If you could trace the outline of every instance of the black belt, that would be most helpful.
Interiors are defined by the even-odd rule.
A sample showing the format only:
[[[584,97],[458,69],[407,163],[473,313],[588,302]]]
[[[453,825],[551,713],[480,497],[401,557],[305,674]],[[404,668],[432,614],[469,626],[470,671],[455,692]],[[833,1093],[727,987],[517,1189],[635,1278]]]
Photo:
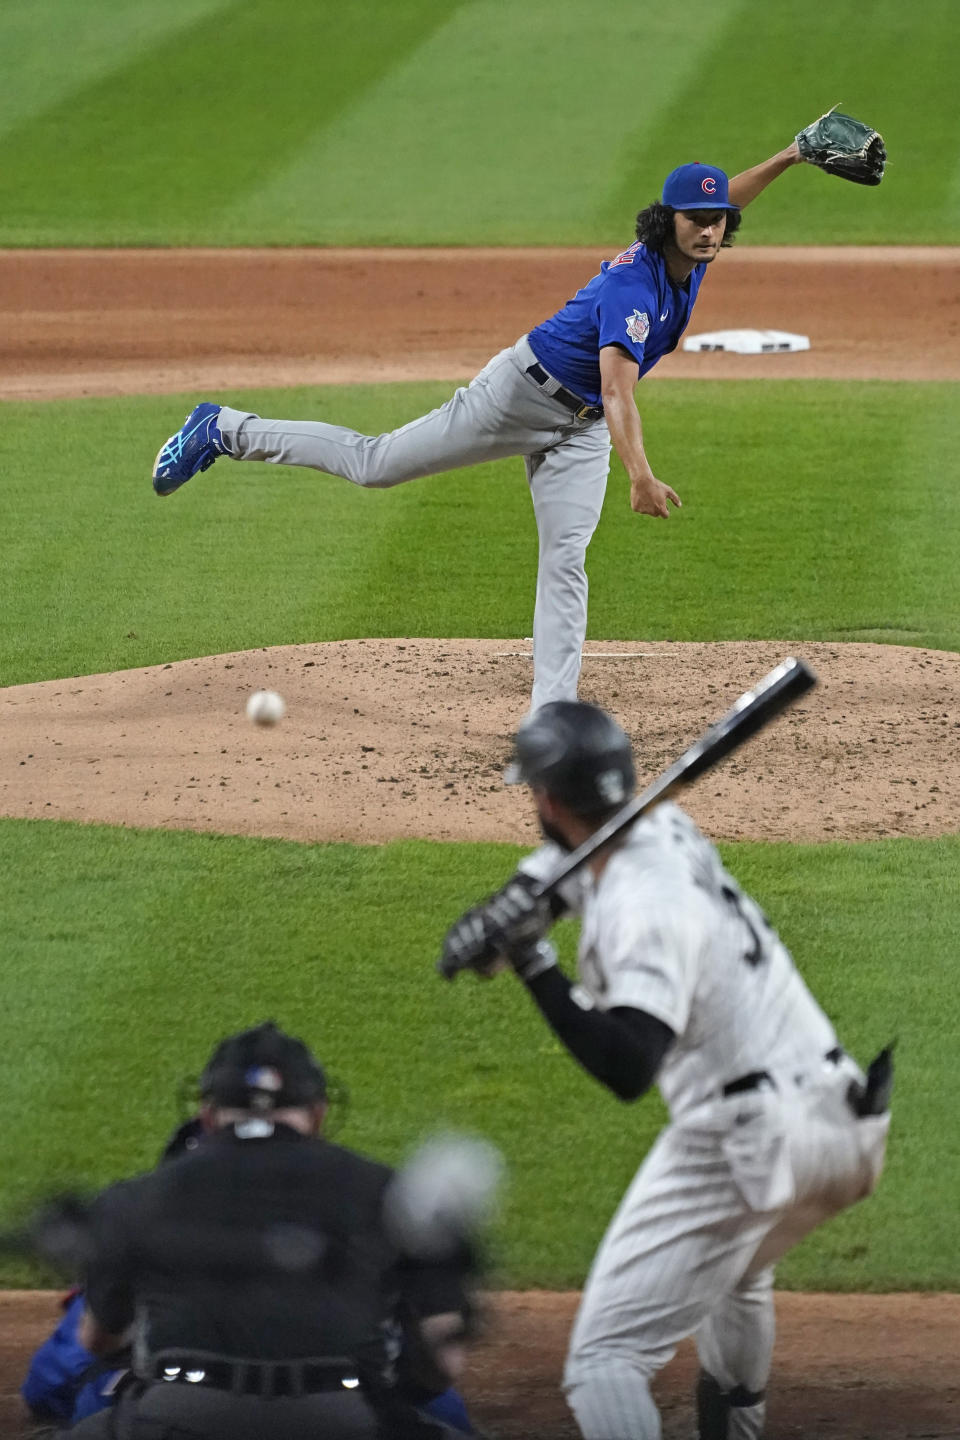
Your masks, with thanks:
[[[171,1351],[161,1353],[151,1362],[149,1379],[153,1382],[168,1383],[214,1389],[240,1396],[251,1396],[263,1399],[292,1398],[326,1392],[352,1391],[360,1387],[359,1377],[345,1360],[310,1360],[277,1362],[231,1359],[208,1355]]]
[[[721,1093],[724,1098],[740,1093],[755,1090],[765,1085],[777,1088],[775,1082],[768,1072],[762,1070],[747,1073],[724,1085]],[[828,1063],[837,1064],[844,1058],[845,1052],[841,1046],[836,1046],[826,1053],[824,1058]]]
[[[550,394],[550,398],[557,400],[574,413],[576,420],[596,420],[602,418],[604,413],[602,405],[590,405],[573,392],[560,385],[557,389]],[[542,388],[554,379],[537,361],[525,368],[525,372]]]

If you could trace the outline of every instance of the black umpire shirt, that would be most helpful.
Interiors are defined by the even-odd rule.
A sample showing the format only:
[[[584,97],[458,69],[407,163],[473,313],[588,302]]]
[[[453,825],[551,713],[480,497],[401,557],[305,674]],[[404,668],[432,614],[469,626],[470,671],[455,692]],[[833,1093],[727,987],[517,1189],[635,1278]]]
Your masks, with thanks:
[[[341,1147],[276,1124],[271,1134],[245,1139],[255,1124],[217,1131],[196,1150],[153,1172],[113,1186],[98,1197],[93,1210],[93,1254],[87,1273],[87,1300],[94,1317],[107,1332],[120,1335],[134,1321],[134,1369],[146,1378],[156,1352],[174,1349],[270,1361],[344,1356],[366,1373],[380,1373],[395,1349],[393,1320],[401,1306],[421,1316],[463,1308],[462,1277],[451,1264],[419,1264],[399,1252],[383,1224],[383,1200],[392,1170]]]

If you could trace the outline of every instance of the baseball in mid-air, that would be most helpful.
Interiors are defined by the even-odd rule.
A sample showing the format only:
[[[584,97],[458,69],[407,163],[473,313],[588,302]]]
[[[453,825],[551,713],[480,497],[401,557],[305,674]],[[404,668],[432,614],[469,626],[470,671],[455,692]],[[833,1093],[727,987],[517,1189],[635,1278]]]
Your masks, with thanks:
[[[246,707],[246,715],[253,723],[263,726],[272,726],[282,719],[286,712],[286,703],[277,692],[270,690],[257,690],[250,695]]]

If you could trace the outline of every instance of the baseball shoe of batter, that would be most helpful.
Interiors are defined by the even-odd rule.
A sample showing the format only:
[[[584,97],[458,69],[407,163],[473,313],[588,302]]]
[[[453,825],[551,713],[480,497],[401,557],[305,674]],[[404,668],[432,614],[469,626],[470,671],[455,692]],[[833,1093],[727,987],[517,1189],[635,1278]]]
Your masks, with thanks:
[[[208,402],[201,402],[186,418],[182,427],[164,443],[157,455],[153,470],[153,488],[159,496],[169,495],[196,474],[209,468],[218,457],[228,453],[217,424],[221,406]]]

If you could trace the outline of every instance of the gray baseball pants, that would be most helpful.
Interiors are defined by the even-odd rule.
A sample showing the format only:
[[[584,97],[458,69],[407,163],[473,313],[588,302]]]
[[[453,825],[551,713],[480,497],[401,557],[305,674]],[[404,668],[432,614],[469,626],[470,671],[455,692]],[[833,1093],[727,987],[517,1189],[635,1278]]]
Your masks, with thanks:
[[[609,467],[610,441],[605,420],[580,421],[552,395],[556,381],[541,389],[524,371],[536,358],[525,337],[493,357],[473,381],[438,409],[393,431],[374,437],[322,422],[270,420],[223,406],[217,423],[231,457],[307,467],[342,477],[365,488],[387,488],[423,476],[516,455],[523,457],[538,529],[539,557],[533,628],[534,681],[531,709],[553,700],[575,700],[586,627],[588,587],[584,558],[601,513]]]
[[[774,1346],[774,1263],[817,1226],[872,1192],[882,1169],[890,1114],[857,1118],[848,1104],[847,1087],[863,1075],[849,1057],[805,1086],[778,1092],[758,1091],[705,1102],[663,1130],[626,1193],[594,1259],[571,1335],[564,1385],[584,1440],[661,1440],[660,1418],[649,1390],[649,1379],[669,1361],[681,1339],[694,1334],[701,1364],[725,1392],[740,1392],[727,1417],[727,1440],[762,1440],[765,1414],[764,1397]]]

